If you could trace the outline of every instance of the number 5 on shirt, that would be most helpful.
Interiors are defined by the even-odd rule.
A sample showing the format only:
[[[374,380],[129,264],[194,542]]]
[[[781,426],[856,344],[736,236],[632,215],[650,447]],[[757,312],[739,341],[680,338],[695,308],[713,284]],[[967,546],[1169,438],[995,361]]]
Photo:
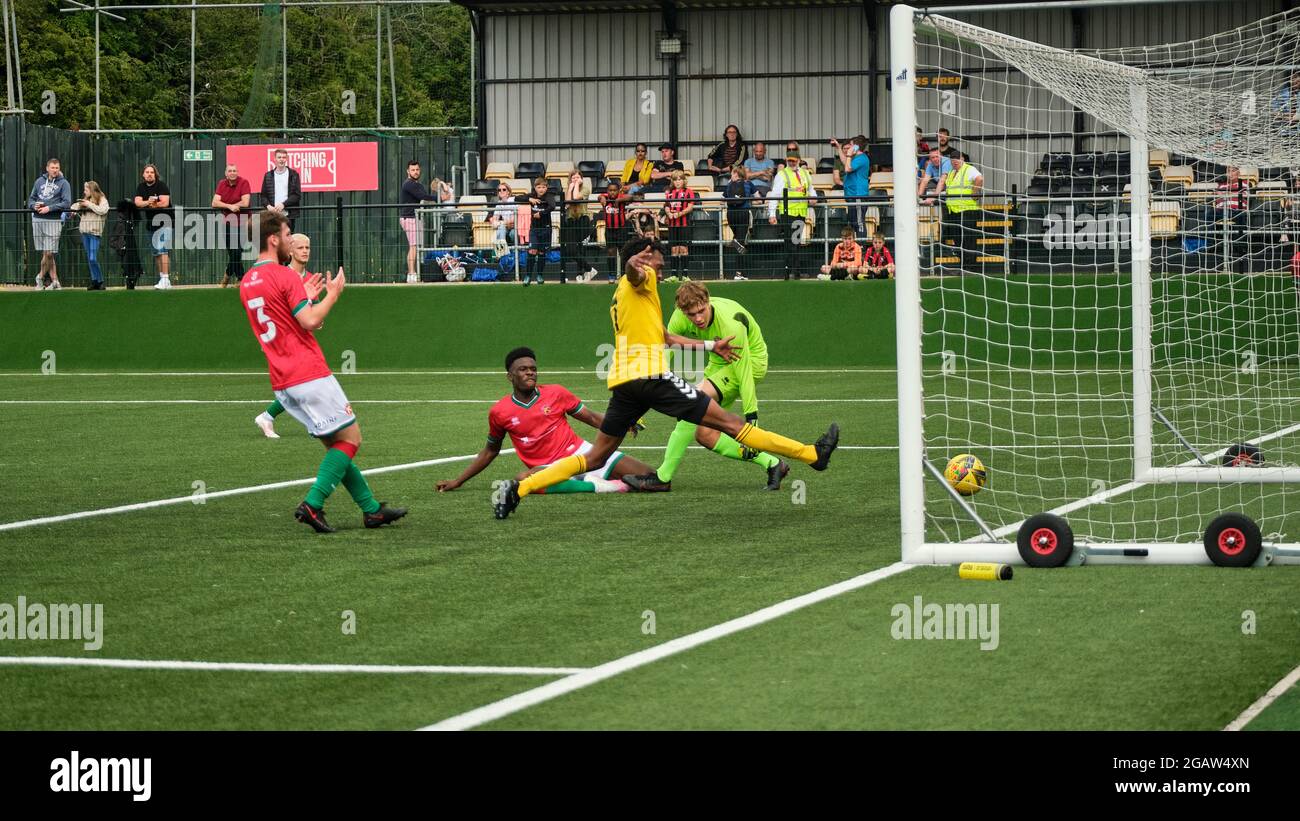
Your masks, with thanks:
[[[265,302],[263,297],[256,297],[247,302],[248,309],[256,309],[256,318],[259,323],[266,327],[266,331],[261,334],[260,338],[262,342],[269,343],[276,338],[277,330],[275,325],[266,314],[264,308]]]

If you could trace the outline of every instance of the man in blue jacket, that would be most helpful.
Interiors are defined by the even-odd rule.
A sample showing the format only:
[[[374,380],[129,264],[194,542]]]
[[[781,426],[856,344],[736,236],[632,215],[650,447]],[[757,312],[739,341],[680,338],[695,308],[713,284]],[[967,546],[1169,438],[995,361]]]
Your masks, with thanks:
[[[36,278],[36,290],[56,290],[61,288],[57,273],[56,256],[58,252],[63,218],[72,204],[71,187],[61,172],[60,160],[51,157],[46,164],[46,173],[37,178],[27,201],[27,207],[33,211],[32,216],[34,247],[42,253],[39,272]]]

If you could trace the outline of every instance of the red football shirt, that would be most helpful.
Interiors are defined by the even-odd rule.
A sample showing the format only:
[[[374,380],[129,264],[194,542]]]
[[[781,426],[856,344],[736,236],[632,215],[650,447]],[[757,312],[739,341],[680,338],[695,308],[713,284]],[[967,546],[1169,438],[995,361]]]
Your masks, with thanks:
[[[221,202],[228,204],[238,204],[244,195],[251,195],[251,187],[248,181],[242,177],[238,177],[233,185],[223,177],[217,186],[216,193]],[[226,223],[238,218],[236,214],[226,211],[222,211]]]
[[[301,278],[292,268],[261,260],[250,268],[240,283],[240,298],[246,309],[251,327],[266,356],[273,390],[281,390],[332,374],[312,333],[303,329],[294,316],[310,304]]]
[[[581,408],[583,403],[572,393],[561,385],[539,385],[533,400],[522,404],[512,393],[498,400],[489,411],[489,442],[500,445],[508,432],[519,457],[528,467],[551,464],[576,452],[583,442],[569,425],[566,415]]]
[[[1300,287],[1300,249],[1293,255],[1290,262],[1293,275],[1296,281],[1297,287]]]

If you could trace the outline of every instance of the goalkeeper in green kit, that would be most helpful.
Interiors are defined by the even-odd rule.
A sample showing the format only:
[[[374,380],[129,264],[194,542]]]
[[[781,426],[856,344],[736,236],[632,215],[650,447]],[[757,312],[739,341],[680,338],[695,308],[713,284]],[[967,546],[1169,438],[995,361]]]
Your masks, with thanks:
[[[758,324],[750,312],[733,300],[710,296],[706,286],[697,282],[686,282],[676,291],[676,308],[667,324],[667,332],[694,339],[732,338],[731,346],[740,352],[739,360],[728,362],[715,353],[710,353],[703,379],[696,387],[714,399],[725,410],[740,398],[746,420],[752,423],[757,419],[758,405],[756,385],[766,375],[768,367],[767,349]],[[712,429],[680,420],[670,436],[663,462],[654,473],[624,476],[623,481],[634,489],[645,492],[670,490],[672,479],[689,445],[694,441],[718,454],[737,460],[752,462],[767,470],[767,490],[778,490],[790,467],[772,455],[745,448],[733,438]]]

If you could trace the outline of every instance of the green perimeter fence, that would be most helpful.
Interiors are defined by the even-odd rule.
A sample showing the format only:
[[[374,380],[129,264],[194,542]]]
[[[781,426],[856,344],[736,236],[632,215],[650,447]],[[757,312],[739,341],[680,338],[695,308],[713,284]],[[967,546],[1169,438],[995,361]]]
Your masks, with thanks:
[[[85,181],[97,180],[112,206],[120,200],[133,198],[145,163],[156,164],[174,202],[190,213],[208,215],[216,184],[223,178],[227,145],[291,145],[301,143],[378,142],[379,190],[356,192],[303,192],[304,211],[295,227],[313,238],[313,256],[323,268],[345,262],[358,279],[391,280],[405,271],[405,243],[395,209],[380,206],[396,203],[408,160],[420,161],[426,186],[433,175],[450,180],[453,168],[465,165],[466,153],[477,151],[477,139],[472,129],[450,134],[398,136],[376,133],[297,134],[283,141],[256,135],[145,138],[86,134],[33,125],[14,115],[0,117],[0,194],[0,252],[0,284],[32,284],[41,255],[33,249],[30,215],[22,212],[33,184],[50,157],[58,157],[76,200]],[[225,269],[225,254],[203,249],[175,248],[170,256],[177,284],[215,283]],[[90,280],[75,221],[65,222],[59,252],[60,278],[68,285],[84,286]],[[140,226],[135,235],[137,252],[147,276],[143,284],[155,282],[148,233]],[[119,257],[107,247],[107,228],[100,249],[100,262],[113,285],[121,284]],[[239,169],[254,190],[250,205],[258,207],[262,172]],[[211,151],[211,160],[186,161],[185,151]],[[109,226],[118,217],[110,211]]]

